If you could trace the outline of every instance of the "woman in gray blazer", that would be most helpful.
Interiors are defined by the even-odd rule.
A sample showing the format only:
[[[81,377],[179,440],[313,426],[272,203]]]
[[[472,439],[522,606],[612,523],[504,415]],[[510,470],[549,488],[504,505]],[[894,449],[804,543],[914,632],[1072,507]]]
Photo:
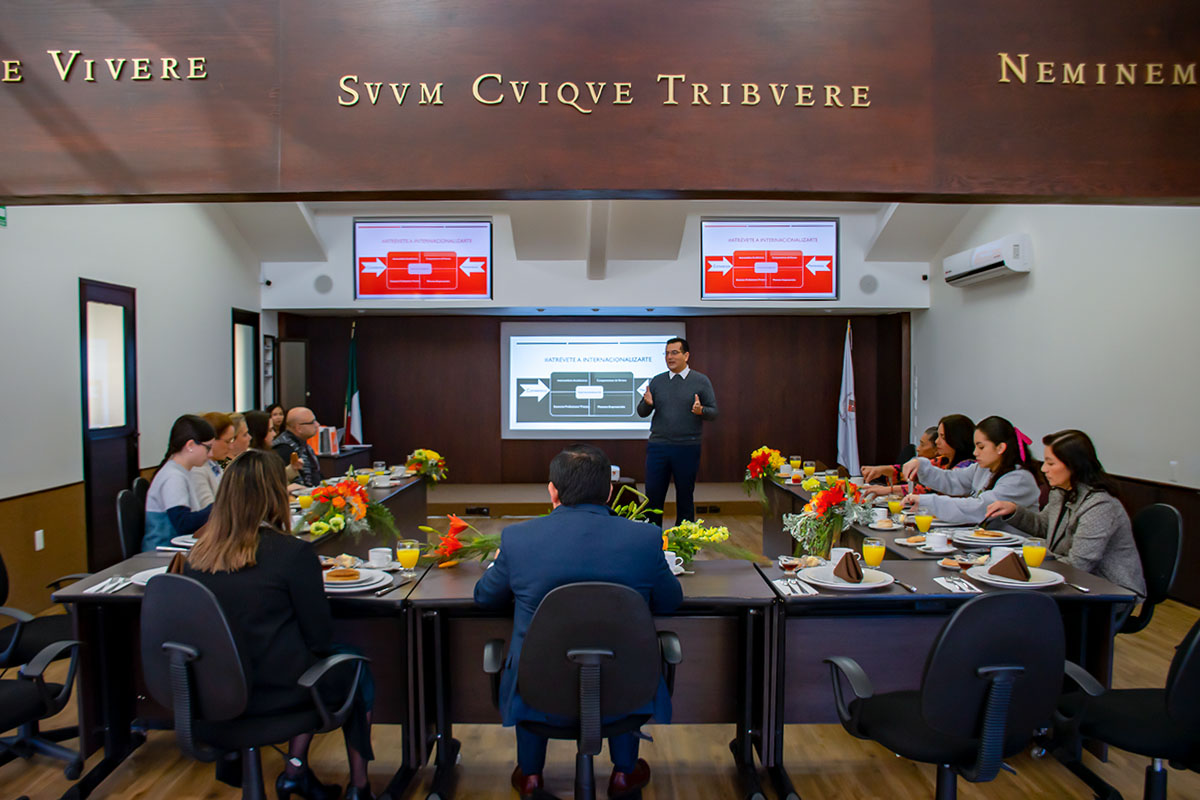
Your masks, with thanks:
[[[1010,515],[1008,522],[1026,533],[1046,538],[1048,549],[1066,563],[1099,576],[1145,596],[1146,590],[1140,557],[1133,538],[1130,518],[1117,497],[1116,487],[1099,462],[1094,445],[1085,432],[1070,429],[1044,436],[1044,460],[1042,471],[1052,488],[1047,504],[1040,512],[1020,507],[1004,499],[991,503],[987,509],[988,517]]]

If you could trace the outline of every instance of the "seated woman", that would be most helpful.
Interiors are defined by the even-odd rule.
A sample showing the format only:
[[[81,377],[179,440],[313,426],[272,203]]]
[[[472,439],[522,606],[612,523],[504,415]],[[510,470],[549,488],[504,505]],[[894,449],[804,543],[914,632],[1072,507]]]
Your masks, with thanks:
[[[272,427],[270,417],[267,412],[259,411],[251,411],[244,414],[250,437],[249,447],[252,449],[272,452],[272,443],[275,437],[275,431]],[[290,489],[300,485],[294,483],[299,475],[299,470],[296,463],[288,463],[286,467],[286,478]],[[293,453],[292,462],[298,462],[299,458]]]
[[[274,436],[281,433],[284,429],[286,413],[284,407],[278,403],[273,403],[264,410],[269,415],[270,426]]]
[[[142,551],[154,551],[158,546],[166,545],[176,536],[194,533],[208,520],[209,504],[200,504],[190,477],[190,470],[206,464],[213,446],[215,434],[211,425],[201,417],[193,415],[183,415],[176,420],[170,431],[167,453],[152,481],[147,494],[145,517],[145,529],[142,544]]]
[[[211,505],[214,500],[223,472],[223,463],[227,462],[232,445],[236,442],[234,422],[229,415],[219,412],[209,412],[202,415],[215,431],[215,437],[206,463],[191,470],[190,477],[197,499],[202,506]]]
[[[1133,536],[1130,519],[1117,496],[1116,485],[1103,469],[1092,442],[1085,432],[1077,430],[1064,430],[1043,437],[1044,457],[1042,470],[1052,489],[1045,508],[1039,512],[1020,507],[1013,502],[1000,500],[990,504],[987,509],[988,517],[1009,516],[1008,522],[1026,533],[1046,539],[1048,548],[1063,562],[1096,575],[1145,596],[1146,590],[1141,561]]]
[[[248,449],[251,437],[243,412],[229,415],[234,427],[234,438],[229,447],[227,458],[221,463],[222,469],[226,468],[229,462]]]
[[[312,706],[309,692],[295,682],[307,668],[336,650],[332,642],[333,623],[319,560],[309,544],[290,535],[290,515],[282,462],[272,453],[252,449],[233,461],[222,481],[210,520],[188,557],[185,573],[211,590],[226,613],[242,655],[247,661],[251,692],[246,714],[268,714]],[[366,765],[373,756],[370,738],[370,683],[365,672],[352,712],[343,729],[352,778],[345,796],[351,800],[371,797]],[[295,794],[308,799],[337,797],[339,786],[321,784],[305,762],[312,734],[302,734],[289,741],[289,760],[276,782],[277,795],[284,800]],[[352,675],[342,673],[342,685],[329,691],[329,702],[341,702]]]
[[[987,507],[996,500],[1008,500],[1020,506],[1036,510],[1040,492],[1033,461],[1029,456],[1013,425],[1001,416],[989,416],[977,424],[974,433],[975,463],[956,469],[939,469],[927,459],[917,458],[903,465],[903,475],[906,480],[915,480],[938,494],[909,494],[904,501],[907,507],[917,507],[921,513],[931,513],[943,522],[974,524],[984,519]]]
[[[921,451],[927,437],[923,436],[916,455],[927,459],[937,468],[962,468],[974,462],[972,455],[974,448],[973,437],[975,426],[970,418],[961,414],[950,414],[940,420],[931,438],[934,454]],[[864,467],[862,471],[864,478],[869,481],[885,477],[890,484],[900,479],[902,469],[900,465]],[[867,494],[886,495],[897,491],[901,494],[907,493],[907,487],[890,486],[863,486]],[[927,487],[917,486],[918,493],[925,491]]]

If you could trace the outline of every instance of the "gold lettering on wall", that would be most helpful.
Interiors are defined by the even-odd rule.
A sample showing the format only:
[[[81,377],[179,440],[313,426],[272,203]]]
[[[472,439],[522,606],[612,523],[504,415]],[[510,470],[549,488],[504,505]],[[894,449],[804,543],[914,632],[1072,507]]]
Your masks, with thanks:
[[[3,60],[3,77],[2,82],[9,83],[18,83],[23,81],[20,70],[22,65],[20,60]]]
[[[1170,69],[1170,86],[1196,85],[1196,64],[1153,62],[1140,65],[1136,63],[1116,63],[1116,83],[1108,83],[1107,62],[1075,63],[1046,60],[1036,62],[1036,72],[1032,79],[1034,84],[1053,84],[1057,82],[1056,72],[1061,62],[1061,85],[1086,85],[1090,82],[1098,86],[1137,86],[1140,73],[1142,86],[1158,86],[1167,85],[1167,70]],[[1014,56],[1004,52],[998,52],[999,68],[998,83],[1007,84],[1015,83],[1025,84],[1029,82],[1029,53],[1019,53]]]
[[[156,59],[142,56],[128,57],[109,56],[102,59],[112,80],[119,81],[126,75],[133,81],[149,81],[155,79],[154,64]],[[45,51],[50,57],[61,82],[68,82],[78,65],[83,63],[83,82],[97,83],[95,66],[97,58],[81,58],[82,51],[75,49],[66,51],[54,49]],[[206,57],[187,57],[188,69],[187,77],[181,77],[178,71],[180,59],[172,57],[162,56],[157,59],[161,69],[158,79],[163,80],[204,80],[208,77],[207,72]],[[124,68],[129,64],[129,72]]]

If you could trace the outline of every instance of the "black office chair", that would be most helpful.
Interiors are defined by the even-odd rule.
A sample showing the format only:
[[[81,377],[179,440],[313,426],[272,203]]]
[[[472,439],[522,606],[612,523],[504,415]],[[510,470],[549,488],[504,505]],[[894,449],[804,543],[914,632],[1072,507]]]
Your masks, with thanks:
[[[1096,698],[1070,695],[1061,702],[1068,721],[1056,725],[1056,739],[1064,743],[1054,754],[1102,800],[1121,800],[1121,795],[1082,762],[1082,737],[1097,739],[1123,750],[1154,759],[1145,769],[1144,800],[1165,800],[1167,793],[1167,774],[1165,762],[1178,769],[1200,771],[1200,621],[1197,621],[1182,640],[1171,663],[1164,688],[1110,690]]]
[[[1156,503],[1141,509],[1132,519],[1133,534],[1142,565],[1147,591],[1147,596],[1138,613],[1127,617],[1120,627],[1119,633],[1135,633],[1145,628],[1152,618],[1155,606],[1167,598],[1176,577],[1182,546],[1182,516],[1176,508],[1168,504]]]
[[[144,514],[148,492],[150,487],[150,482],[143,477],[139,476],[132,481],[131,489],[134,495],[137,499],[138,506]]]
[[[145,528],[144,503],[139,506],[137,497],[134,491],[129,489],[125,489],[118,492],[116,499],[116,507],[121,549],[123,559],[128,559],[140,552]]]
[[[72,639],[72,623],[70,614],[59,614],[37,617],[25,611],[0,605],[0,615],[16,620],[15,624],[10,624],[0,629],[0,670],[27,663],[52,643]],[[9,588],[8,575],[2,555],[0,555],[0,604],[7,602]],[[46,588],[58,589],[64,584],[88,577],[90,573],[75,573],[62,576],[49,583]],[[64,653],[60,658],[68,657]]]
[[[314,664],[297,681],[311,692],[312,706],[267,716],[243,717],[250,697],[250,683],[227,620],[214,595],[198,581],[182,575],[166,574],[154,577],[147,585],[141,613],[141,654],[147,685],[155,700],[173,710],[176,735],[182,750],[199,761],[212,762],[232,752],[241,752],[243,799],[264,800],[260,746],[284,741],[304,732],[326,732],[342,725],[350,713],[362,670],[362,662],[355,665],[355,675],[345,700],[337,710],[329,710],[318,692],[318,683],[336,666],[349,661],[366,662],[365,656],[337,654]]]
[[[28,759],[36,753],[68,761],[64,774],[70,780],[76,780],[82,772],[83,760],[79,753],[56,743],[66,737],[51,739],[39,729],[39,723],[61,711],[69,700],[77,663],[78,640],[64,640],[49,644],[21,668],[16,679],[0,679],[0,731],[18,728],[18,735],[11,737],[0,737],[0,766],[18,757]],[[66,679],[62,684],[46,682],[44,675],[45,669],[54,661],[68,657],[70,661]]]
[[[559,726],[526,721],[519,724],[535,734],[555,739],[577,739],[577,748],[574,797],[578,800],[592,800],[595,796],[593,756],[600,752],[602,739],[639,729],[651,715],[630,713],[652,702],[661,678],[665,678],[669,692],[673,690],[675,666],[682,660],[678,637],[672,632],[657,632],[647,603],[636,590],[622,585],[600,582],[583,582],[561,586],[548,593],[539,605],[525,637],[518,666],[518,688],[523,701],[532,709],[573,720],[569,725]],[[504,662],[504,640],[491,640],[485,645],[484,668],[492,677],[492,702],[498,706],[500,673]],[[620,719],[602,725],[603,717]]]
[[[848,732],[859,738],[875,740],[900,756],[914,761],[937,764],[936,799],[947,800],[957,797],[957,776],[979,783],[992,780],[1004,765],[1003,760],[1027,747],[1036,729],[1052,722],[1065,673],[1094,695],[1102,691],[1099,684],[1079,666],[1066,661],[1063,625],[1056,604],[1049,597],[1028,590],[982,594],[961,606],[943,626],[927,658],[920,689],[875,695],[869,677],[851,657],[829,657],[838,716]],[[846,704],[839,674],[847,679],[856,698]]]

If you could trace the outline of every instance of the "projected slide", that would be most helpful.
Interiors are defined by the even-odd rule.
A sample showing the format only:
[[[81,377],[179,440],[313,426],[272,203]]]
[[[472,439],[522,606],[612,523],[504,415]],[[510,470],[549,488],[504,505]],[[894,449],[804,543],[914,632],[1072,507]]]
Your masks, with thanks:
[[[673,331],[659,334],[565,335],[512,335],[506,337],[507,361],[506,384],[507,434],[525,432],[524,438],[536,438],[537,432],[545,432],[547,439],[576,435],[585,438],[598,433],[602,439],[622,432],[639,439],[648,434],[649,420],[637,416],[636,407],[651,378],[665,369],[663,354],[665,341],[677,334]]]
[[[836,299],[838,283],[838,223],[835,219],[719,220],[701,220],[702,294],[702,299],[771,300],[806,299]]]
[[[355,285],[357,298],[400,299],[445,298],[490,299],[491,273],[491,223],[486,221],[397,220],[384,221],[355,220]]]

